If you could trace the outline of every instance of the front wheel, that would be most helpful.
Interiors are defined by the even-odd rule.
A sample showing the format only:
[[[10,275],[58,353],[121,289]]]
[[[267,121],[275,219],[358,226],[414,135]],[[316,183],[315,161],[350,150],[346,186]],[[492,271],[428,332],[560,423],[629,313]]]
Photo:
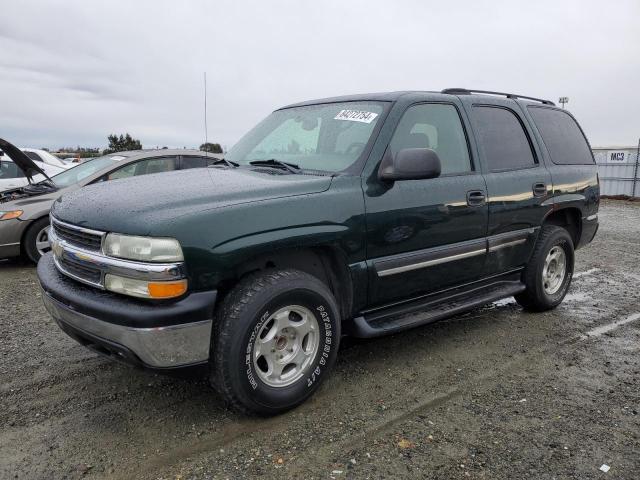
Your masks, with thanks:
[[[46,253],[51,250],[51,246],[49,236],[50,225],[48,216],[37,220],[29,227],[24,236],[23,243],[23,251],[30,260],[34,263],[38,263],[39,259]]]
[[[515,296],[516,301],[528,310],[541,311],[552,309],[561,303],[569,288],[573,274],[574,264],[574,250],[572,238],[565,229],[557,226],[548,225],[543,227],[531,258],[524,271],[523,278],[527,290]]]
[[[319,279],[300,271],[288,269],[265,271],[251,275],[242,281],[227,295],[216,314],[211,354],[212,370],[211,383],[224,397],[229,404],[242,412],[263,415],[274,415],[295,407],[312,395],[329,373],[336,359],[340,336],[340,319],[335,299],[329,289]]]

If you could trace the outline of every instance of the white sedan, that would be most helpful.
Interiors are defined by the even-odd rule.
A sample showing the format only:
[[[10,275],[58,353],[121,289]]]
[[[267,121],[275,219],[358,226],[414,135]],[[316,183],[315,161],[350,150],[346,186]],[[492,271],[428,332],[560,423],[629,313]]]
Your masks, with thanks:
[[[11,159],[9,156],[0,152],[0,192],[3,191],[24,186],[28,184],[28,180],[24,174]],[[36,149],[23,148],[22,151],[30,158],[50,177],[76,165],[66,165],[60,160],[48,152]],[[43,180],[43,175],[35,175],[33,179],[34,183]]]
[[[60,159],[49,152],[45,150],[29,148],[21,148],[22,151],[31,159],[37,162],[43,163],[43,164],[64,169],[71,168]]]

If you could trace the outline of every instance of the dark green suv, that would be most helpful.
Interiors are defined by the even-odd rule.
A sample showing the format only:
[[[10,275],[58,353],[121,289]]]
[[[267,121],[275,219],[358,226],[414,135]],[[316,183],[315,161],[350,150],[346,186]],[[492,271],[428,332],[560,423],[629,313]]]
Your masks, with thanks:
[[[357,95],[299,103],[275,111],[240,140],[217,166],[100,183],[65,195],[54,203],[51,215],[52,253],[43,256],[37,268],[47,309],[65,332],[82,344],[117,359],[163,372],[192,367],[205,369],[213,385],[236,409],[266,415],[281,412],[305,401],[328,375],[336,358],[341,336],[372,337],[411,328],[511,295],[526,309],[540,311],[558,306],[570,286],[576,249],[591,241],[598,227],[599,182],[588,141],[572,116],[549,101],[508,94],[451,88],[441,92],[403,92]]]

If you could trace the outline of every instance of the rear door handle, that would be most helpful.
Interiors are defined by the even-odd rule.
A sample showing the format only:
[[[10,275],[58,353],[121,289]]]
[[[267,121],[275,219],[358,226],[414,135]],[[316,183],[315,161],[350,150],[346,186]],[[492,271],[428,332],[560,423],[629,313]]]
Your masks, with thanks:
[[[546,196],[547,192],[547,187],[545,183],[543,182],[538,182],[533,184],[533,192],[534,196],[538,197],[542,197]]]
[[[483,190],[479,190],[467,191],[467,204],[470,206],[477,206],[484,205],[486,201],[486,196]]]

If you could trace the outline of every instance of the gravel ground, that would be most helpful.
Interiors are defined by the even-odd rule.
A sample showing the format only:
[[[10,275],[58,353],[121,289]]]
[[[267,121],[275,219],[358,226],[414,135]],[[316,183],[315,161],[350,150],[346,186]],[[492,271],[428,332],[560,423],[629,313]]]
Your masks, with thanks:
[[[511,298],[454,318],[403,333],[370,341],[344,340],[335,372],[309,402],[290,413],[271,419],[246,418],[228,410],[204,382],[152,375],[103,359],[73,342],[54,325],[41,304],[34,267],[14,261],[0,262],[0,478],[241,478],[261,475],[267,478],[470,478],[487,479],[640,478],[640,224],[640,204],[608,201],[602,204],[597,240],[577,254],[576,274],[565,302],[554,311],[541,314],[524,313]],[[611,467],[607,474],[600,470],[603,463]]]

